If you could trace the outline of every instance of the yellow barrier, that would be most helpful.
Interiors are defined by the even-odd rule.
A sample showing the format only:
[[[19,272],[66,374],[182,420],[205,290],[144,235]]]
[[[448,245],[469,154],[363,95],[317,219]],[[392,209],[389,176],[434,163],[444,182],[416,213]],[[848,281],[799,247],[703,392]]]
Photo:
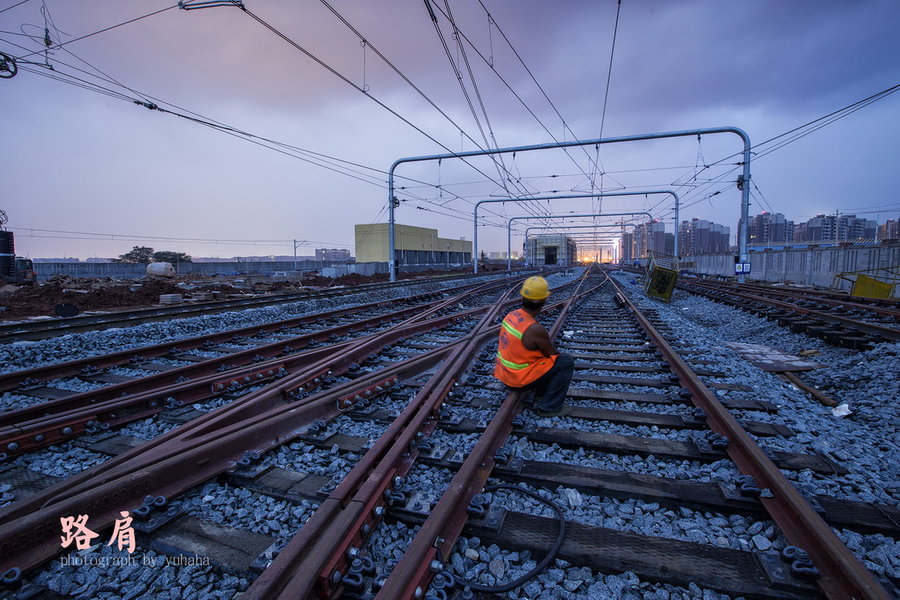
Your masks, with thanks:
[[[892,294],[893,284],[886,283],[865,275],[858,274],[851,288],[850,295],[856,297],[879,299],[890,299]]]
[[[671,297],[678,278],[678,271],[655,265],[651,267],[646,287],[645,292],[648,297],[653,297],[667,302],[671,302]]]

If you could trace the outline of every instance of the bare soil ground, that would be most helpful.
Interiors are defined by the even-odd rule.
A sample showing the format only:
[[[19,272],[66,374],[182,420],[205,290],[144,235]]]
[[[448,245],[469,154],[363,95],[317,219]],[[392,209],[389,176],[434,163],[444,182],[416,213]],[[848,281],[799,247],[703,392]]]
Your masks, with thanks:
[[[218,291],[228,294],[263,292],[288,292],[309,287],[353,286],[362,284],[388,281],[386,273],[367,276],[350,274],[337,278],[329,278],[312,275],[304,276],[302,280],[274,280],[264,276],[222,277],[181,276],[167,279],[157,278],[146,278],[131,280],[117,280],[109,278],[80,278],[65,276],[55,276],[39,284],[21,286],[11,285],[0,286],[0,317],[0,321],[13,320],[36,316],[56,316],[55,307],[61,304],[71,304],[80,311],[125,309],[159,304],[159,297],[163,294],[181,294],[188,295],[192,292]],[[427,271],[418,273],[399,273],[399,279],[417,278],[448,274],[448,271]],[[454,272],[469,272],[466,268]]]

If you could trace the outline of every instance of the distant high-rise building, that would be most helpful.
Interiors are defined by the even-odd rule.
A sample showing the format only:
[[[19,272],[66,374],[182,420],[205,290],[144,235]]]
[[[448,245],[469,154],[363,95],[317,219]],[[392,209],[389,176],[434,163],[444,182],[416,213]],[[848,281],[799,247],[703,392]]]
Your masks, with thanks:
[[[679,234],[680,256],[714,253],[721,253],[730,251],[730,227],[698,218],[694,218],[690,221],[683,221],[680,226]]]
[[[795,229],[794,241],[821,242],[841,242],[876,238],[878,227],[877,222],[869,219],[859,218],[854,215],[828,215],[820,214],[808,220],[805,224],[799,224]]]
[[[841,215],[836,219],[838,241],[847,241],[869,239],[875,239],[878,225],[876,221],[868,219],[859,218],[854,215]]]
[[[835,215],[829,215],[819,214],[807,221],[806,226],[805,236],[801,241],[832,241],[837,239],[836,235],[837,229]]]
[[[784,215],[780,213],[775,213],[763,212],[749,219],[748,224],[748,244],[763,244],[780,243],[792,241],[794,227],[794,223],[785,219]]]
[[[634,226],[631,232],[622,232],[619,247],[619,260],[628,261],[650,256],[650,252],[674,255],[674,234],[666,234],[664,223],[654,220],[646,223]]]
[[[890,219],[878,226],[876,239],[881,240],[893,239],[894,240],[900,238],[900,221],[892,219]]]
[[[345,262],[349,262],[351,259],[351,253],[349,249],[337,249],[317,248],[315,251],[315,260],[318,261]]]
[[[622,232],[619,248],[619,260],[623,262],[631,261],[635,259],[634,238],[634,234],[631,232]]]

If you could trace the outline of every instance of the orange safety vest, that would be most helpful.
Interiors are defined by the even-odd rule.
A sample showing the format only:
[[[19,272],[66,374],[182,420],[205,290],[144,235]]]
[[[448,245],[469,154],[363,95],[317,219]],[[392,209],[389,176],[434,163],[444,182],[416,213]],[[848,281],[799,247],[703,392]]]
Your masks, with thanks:
[[[536,322],[534,318],[522,308],[509,313],[503,320],[500,329],[494,376],[508,386],[513,387],[523,387],[535,381],[551,369],[555,363],[557,356],[544,356],[540,350],[529,350],[524,347],[522,339],[527,329]]]

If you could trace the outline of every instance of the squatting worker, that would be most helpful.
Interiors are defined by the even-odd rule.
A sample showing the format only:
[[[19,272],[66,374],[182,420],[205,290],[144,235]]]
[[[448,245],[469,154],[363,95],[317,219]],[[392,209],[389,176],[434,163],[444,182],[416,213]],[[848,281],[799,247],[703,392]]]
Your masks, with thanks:
[[[541,416],[565,416],[572,408],[563,404],[574,370],[574,360],[571,356],[558,353],[546,329],[535,320],[549,297],[549,288],[546,280],[538,275],[527,279],[521,287],[522,307],[509,313],[503,320],[500,330],[494,376],[509,387],[517,389],[534,390],[536,411]]]

